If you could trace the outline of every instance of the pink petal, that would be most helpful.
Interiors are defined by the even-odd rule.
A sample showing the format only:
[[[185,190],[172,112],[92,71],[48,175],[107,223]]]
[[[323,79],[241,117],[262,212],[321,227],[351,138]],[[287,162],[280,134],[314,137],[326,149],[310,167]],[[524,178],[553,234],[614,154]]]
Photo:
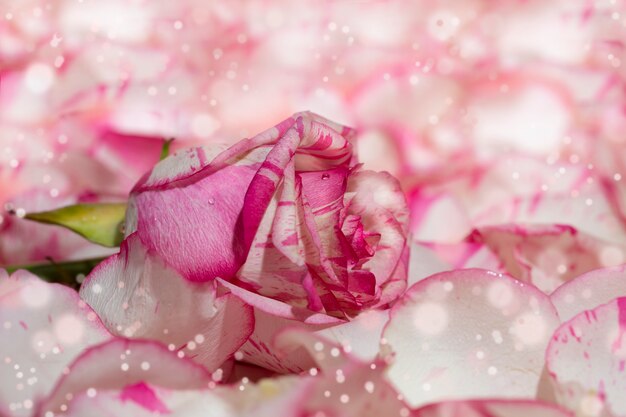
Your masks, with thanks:
[[[301,417],[304,404],[313,390],[314,378],[289,376],[275,379],[264,379],[257,384],[245,383],[228,386],[221,386],[208,390],[174,390],[146,384],[140,384],[129,387],[121,391],[113,390],[101,390],[92,396],[81,394],[69,405],[68,417],[81,417],[87,415],[97,417],[148,417],[158,415],[166,415],[172,417],[205,417],[209,416],[230,417],[252,416],[259,417],[274,417],[278,415],[288,417]],[[129,388],[137,391],[134,397],[128,395]],[[146,393],[144,397],[138,396],[142,393]]]
[[[546,352],[547,368],[559,402],[582,415],[622,416],[626,414],[626,402],[623,394],[626,387],[625,371],[626,367],[626,298],[618,298],[592,310],[584,311],[562,325],[556,330]]]
[[[64,415],[68,417],[78,417],[88,415],[92,417],[108,417],[112,416],[121,417],[149,417],[157,415],[163,415],[176,416],[175,410],[164,401],[164,394],[156,387],[152,387],[142,383],[128,387],[122,391],[110,390],[93,390],[88,393],[84,392],[75,396]]]
[[[316,332],[317,335],[340,345],[354,357],[362,361],[373,361],[379,352],[379,341],[384,327],[389,319],[389,310],[379,310],[372,309],[363,312],[348,322],[340,325],[325,328]]]
[[[294,308],[280,301],[264,297],[222,280],[218,280],[220,284],[234,295],[250,305],[254,308],[254,330],[249,339],[240,350],[243,355],[243,360],[280,373],[302,372],[309,369],[313,364],[311,357],[301,350],[280,354],[274,348],[274,341],[277,335],[287,327],[301,327],[314,331],[346,323],[345,321],[323,314],[316,313],[310,310]]]
[[[509,398],[530,397],[535,395],[542,367],[545,349],[553,330],[558,324],[558,316],[548,297],[534,287],[517,281],[508,276],[484,270],[470,269],[436,274],[413,285],[392,309],[390,321],[383,332],[383,342],[394,360],[387,373],[390,380],[413,406],[444,399],[484,398],[502,396]]]
[[[38,400],[50,391],[56,379],[61,376],[66,366],[86,348],[110,338],[110,334],[106,330],[95,313],[80,299],[75,291],[67,287],[56,284],[48,284],[26,271],[18,271],[9,276],[3,271],[0,281],[0,334],[3,341],[0,345],[0,376],[0,406],[11,410],[14,416],[29,416]]]
[[[469,234],[473,228],[511,223],[557,224],[568,225],[583,233],[607,243],[624,244],[624,229],[619,218],[615,214],[605,191],[591,170],[583,166],[565,163],[552,165],[546,163],[541,159],[517,156],[511,156],[483,165],[478,165],[468,168],[464,166],[430,176],[427,181],[415,187],[411,201],[413,230],[416,238],[444,243],[454,243],[459,237]],[[448,228],[436,228],[443,223],[456,226]],[[453,228],[454,235],[449,234]]]
[[[288,417],[319,416],[321,412],[328,416],[356,417],[401,416],[409,414],[409,410],[382,376],[385,364],[361,362],[341,350],[340,346],[310,333],[299,330],[287,330],[280,335],[277,348],[286,348],[289,344],[292,349],[302,348],[310,352],[315,359],[317,368],[311,375],[292,376],[262,379],[257,384],[244,381],[228,386],[219,386],[209,390],[180,391],[142,384],[131,386],[136,395],[121,397],[112,392],[98,391],[97,395],[88,398],[83,394],[72,402],[70,410],[72,416],[79,416],[87,410],[96,410],[96,417],[113,415],[121,417],[161,414],[190,417],[206,415],[272,417],[278,415]],[[126,395],[127,387],[122,393]]]
[[[413,417],[532,417],[574,417],[570,411],[562,409],[554,405],[531,401],[532,400],[488,400],[453,401],[438,403],[426,406],[414,411]]]
[[[387,173],[377,173],[370,171],[361,171],[349,177],[346,200],[349,213],[360,217],[364,227],[370,234],[380,234],[373,256],[363,264],[362,269],[372,273],[376,279],[376,285],[381,288],[382,293],[376,305],[383,305],[395,300],[406,289],[406,284],[408,265],[407,227],[409,214],[404,194],[397,180]]]
[[[123,182],[126,191],[130,190],[134,182],[139,178],[157,162],[159,158],[163,144],[163,139],[158,136],[153,136],[131,135],[123,133],[110,129],[103,129],[98,138],[98,142],[92,147],[92,152],[95,157],[105,162],[115,173],[116,177],[119,182]]]
[[[410,245],[410,251],[408,271],[407,284],[409,287],[421,280],[437,273],[453,269],[452,265],[448,262],[449,261],[430,245],[422,242],[412,241]]]
[[[364,361],[371,361],[378,355],[380,334],[388,318],[388,310],[370,310],[362,313],[348,322],[329,316],[302,309],[297,309],[279,301],[257,295],[220,279],[220,284],[247,303],[254,307],[255,328],[250,338],[240,350],[244,360],[281,373],[306,371],[315,364],[309,354],[298,348],[276,350],[275,345],[276,338],[287,328],[293,328],[306,330],[350,350],[353,356]]]
[[[40,405],[38,409],[40,415],[44,415],[48,412],[58,413],[71,403],[71,398],[92,389],[96,391],[120,390],[120,400],[133,402],[151,411],[162,412],[166,407],[144,383],[175,390],[194,390],[206,388],[211,381],[211,375],[203,368],[191,361],[179,358],[176,354],[158,343],[147,341],[135,341],[120,339],[115,339],[86,350],[75,360],[57,383],[50,395]]]
[[[384,373],[386,365],[383,361],[361,361],[340,345],[317,335],[297,329],[288,329],[279,335],[275,344],[280,349],[300,347],[305,349],[315,361],[320,373],[312,372],[317,376],[311,382],[310,390],[307,394],[307,398],[301,405],[300,415],[313,415],[322,410],[332,415],[345,416],[396,416],[409,415],[409,410],[397,392],[385,378]]]
[[[250,139],[244,140],[213,158],[200,148],[178,155],[172,160],[163,162],[137,184],[131,198],[128,223],[130,231],[137,230],[141,239],[149,248],[153,249],[186,278],[195,281],[206,281],[218,277],[231,278],[243,263],[257,229],[288,164],[298,150],[294,168],[301,170],[318,170],[347,164],[351,157],[351,145],[342,135],[350,132],[312,114],[298,114],[275,127]]]
[[[590,310],[597,306],[608,302],[617,297],[626,296],[626,266],[620,266],[594,270],[575,278],[556,289],[550,296],[551,300],[558,312],[562,322],[567,321],[571,319],[578,314],[586,310]]]
[[[489,226],[474,230],[466,240],[471,243],[485,246],[498,257],[505,271],[521,281],[530,282],[548,294],[564,283],[581,274],[605,266],[615,266],[624,260],[624,248],[614,244],[607,243],[581,232],[570,226],[562,225],[530,225],[512,224],[508,225]]]
[[[185,280],[173,269],[167,266],[160,258],[146,250],[136,234],[132,234],[123,243],[119,253],[107,259],[92,271],[81,287],[80,295],[101,317],[112,333],[124,337],[158,340],[200,363],[211,371],[215,371],[241,347],[252,331],[254,325],[252,308],[235,296],[230,294],[217,297],[214,283],[196,283]]]

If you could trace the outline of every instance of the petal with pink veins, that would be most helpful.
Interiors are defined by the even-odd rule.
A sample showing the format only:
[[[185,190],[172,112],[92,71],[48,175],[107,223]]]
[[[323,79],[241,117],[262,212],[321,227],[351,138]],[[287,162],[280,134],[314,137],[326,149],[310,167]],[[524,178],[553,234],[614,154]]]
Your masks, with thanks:
[[[593,309],[582,312],[563,324],[556,330],[546,352],[547,369],[559,403],[575,411],[582,416],[626,416],[626,401],[623,394],[626,388],[626,298],[618,298]]]
[[[522,281],[531,283],[549,294],[561,285],[575,277],[594,269],[622,264],[626,247],[605,242],[580,231],[570,226],[558,224],[549,225],[521,224],[506,224],[508,225],[487,226],[475,230],[465,239],[469,243],[484,246],[494,253],[502,264],[503,270]]]
[[[226,290],[230,292],[254,308],[254,330],[249,339],[240,350],[244,361],[249,362],[280,373],[303,372],[313,366],[313,362],[308,354],[301,349],[297,349],[287,352],[277,352],[273,347],[276,336],[287,327],[297,327],[304,328],[310,331],[316,331],[331,327],[345,325],[347,321],[323,314],[318,313],[302,308],[296,308],[277,300],[259,295],[218,278],[219,284]]]
[[[626,296],[626,265],[609,268],[598,269],[591,271],[579,276],[557,288],[550,296],[551,300],[558,312],[562,322],[568,321],[578,314],[586,310],[590,310],[599,305],[604,304],[618,297],[622,297]]]
[[[228,386],[218,386],[212,389],[196,390],[183,390],[169,389],[142,383],[126,387],[120,390],[102,390],[82,393],[73,400],[64,416],[71,417],[81,417],[87,415],[95,417],[149,417],[157,415],[165,415],[171,417],[274,417],[278,415],[288,417],[301,417],[302,404],[306,401],[314,386],[313,377],[288,376],[279,378],[261,380],[257,383],[245,383]]]
[[[89,396],[97,395],[97,391],[119,390],[119,398],[124,402],[130,402],[156,414],[162,414],[168,411],[167,407],[147,384],[174,390],[197,390],[207,388],[212,381],[210,373],[204,368],[188,359],[182,358],[157,342],[120,339],[115,339],[86,350],[72,363],[57,382],[51,393],[38,407],[38,415],[58,414],[70,408],[73,397],[85,393]]]
[[[301,113],[287,119],[276,126],[249,139],[244,139],[216,156],[200,148],[187,151],[162,161],[136,185],[131,195],[127,220],[128,232],[137,231],[142,241],[149,249],[154,250],[186,278],[193,281],[208,281],[218,277],[231,278],[243,264],[263,216],[288,167],[302,171],[321,170],[349,165],[352,157],[352,146],[345,136],[350,136],[352,131],[309,113]]]
[[[502,396],[509,398],[534,397],[544,363],[544,353],[552,331],[559,325],[558,316],[548,297],[532,285],[521,283],[506,275],[478,269],[468,269],[436,274],[413,285],[391,310],[389,322],[383,332],[383,342],[393,361],[387,373],[390,380],[413,406],[444,399],[484,398]]]
[[[425,406],[414,411],[413,417],[531,417],[575,417],[569,410],[562,409],[555,405],[527,400],[511,400],[487,399],[485,400],[451,401],[433,404]]]
[[[389,311],[372,309],[364,312],[348,321],[302,309],[292,307],[285,303],[250,292],[225,281],[218,280],[223,287],[250,305],[254,307],[255,329],[249,339],[240,350],[243,360],[282,373],[303,372],[315,365],[310,355],[298,346],[286,347],[280,350],[273,348],[277,337],[287,328],[291,328],[309,331],[317,337],[322,337],[341,346],[354,357],[364,361],[374,360],[379,353],[379,342],[383,327],[388,321]]]
[[[409,248],[407,241],[407,228],[409,213],[404,195],[397,180],[388,173],[380,173],[369,171],[361,171],[349,176],[345,199],[348,213],[360,217],[363,227],[371,234],[380,235],[372,256],[363,264],[362,269],[371,273],[376,279],[376,285],[381,288],[380,298],[376,305],[384,305],[395,300],[406,288],[406,282],[408,266]]]
[[[461,168],[430,177],[414,187],[411,200],[413,231],[415,238],[443,243],[454,243],[461,237],[470,233],[473,228],[513,223],[560,224],[570,226],[587,235],[610,244],[625,245],[624,228],[619,217],[615,213],[607,194],[590,168],[573,164],[550,165],[539,159],[517,156],[511,156],[483,165],[477,165],[470,168]],[[454,208],[441,217],[436,203],[441,200],[449,201],[446,205]],[[451,237],[449,228],[436,228],[442,223],[455,222],[457,232]],[[463,215],[467,221],[462,226],[454,220]]]
[[[408,416],[410,412],[394,390],[383,378],[384,363],[379,362],[373,363],[361,362],[342,350],[339,345],[302,330],[285,330],[278,338],[276,348],[281,349],[291,345],[290,349],[303,348],[315,356],[316,370],[304,375],[262,379],[256,383],[243,380],[228,386],[220,386],[207,390],[193,390],[167,389],[158,386],[141,383],[127,386],[117,391],[99,389],[78,395],[69,405],[68,416],[80,416],[92,410],[89,414],[97,417],[114,415],[121,417],[129,416],[138,417],[153,415],[219,417],[273,417],[277,415],[288,417],[338,416],[349,417]]]
[[[132,234],[123,243],[119,253],[110,257],[93,270],[81,286],[80,295],[102,318],[103,322],[112,333],[122,337],[150,339],[159,341],[201,364],[211,371],[215,371],[241,347],[252,331],[254,324],[253,309],[231,293],[217,297],[215,283],[199,283],[187,281],[144,246],[136,234]]]
[[[13,416],[29,416],[38,401],[52,389],[54,382],[63,372],[66,366],[86,348],[106,340],[111,337],[94,312],[82,301],[74,290],[58,284],[50,284],[25,271],[18,271],[9,276],[4,271],[0,277],[0,339],[4,342],[0,343],[0,376],[0,407],[8,408]]]
[[[386,364],[383,360],[363,361],[352,355],[349,349],[342,348],[339,344],[318,335],[298,329],[287,329],[276,338],[276,349],[284,349],[291,345],[291,349],[297,346],[306,350],[314,359],[317,370],[310,373],[317,376],[311,381],[311,389],[302,405],[301,415],[314,416],[322,410],[332,416],[408,416],[411,412],[396,390],[385,377]]]

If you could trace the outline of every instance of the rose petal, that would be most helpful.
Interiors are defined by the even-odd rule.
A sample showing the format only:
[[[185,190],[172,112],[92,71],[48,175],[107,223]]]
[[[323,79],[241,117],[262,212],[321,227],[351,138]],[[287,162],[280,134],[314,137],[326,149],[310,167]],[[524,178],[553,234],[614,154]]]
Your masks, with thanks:
[[[417,282],[434,274],[452,269],[453,269],[448,261],[429,245],[422,242],[412,241],[410,245],[410,251],[408,271],[408,279],[407,284],[409,287]]]
[[[72,402],[66,417],[79,417],[87,415],[98,417],[148,417],[156,415],[165,415],[173,417],[238,417],[245,416],[272,417],[278,415],[289,417],[296,417],[301,404],[306,397],[310,383],[309,379],[299,379],[294,376],[278,379],[264,380],[257,384],[245,384],[227,387],[220,387],[210,390],[171,390],[144,384],[127,388],[121,391],[109,391],[99,392],[93,397],[83,394]]]
[[[44,415],[49,412],[56,414],[66,408],[72,397],[91,390],[122,390],[121,395],[152,407],[154,411],[162,411],[163,406],[157,398],[153,398],[142,383],[147,383],[165,388],[182,390],[206,388],[211,381],[211,374],[200,366],[189,360],[179,358],[176,354],[158,343],[149,341],[135,341],[120,339],[115,339],[86,350],[75,360],[57,383],[51,393],[38,407],[39,415]]]
[[[379,342],[384,327],[389,319],[389,310],[367,310],[346,323],[339,325],[326,328],[316,332],[317,335],[340,345],[354,357],[362,361],[373,361],[379,352],[380,347]]]
[[[406,204],[406,199],[397,180],[387,173],[378,173],[370,171],[362,171],[349,176],[346,200],[349,213],[360,217],[364,227],[369,233],[381,235],[373,255],[361,268],[373,274],[377,281],[376,285],[382,288],[380,299],[376,305],[384,305],[394,300],[405,290],[408,265],[407,227],[409,214]]]
[[[546,352],[547,367],[558,401],[583,416],[626,416],[626,402],[623,394],[626,387],[626,379],[624,375],[626,364],[626,298],[617,298],[611,302],[581,313],[563,324],[556,330]]]
[[[443,399],[484,398],[504,395],[508,397],[534,397],[543,365],[543,355],[552,331],[558,324],[558,317],[547,296],[531,285],[521,283],[507,276],[484,270],[473,269],[452,271],[434,275],[413,285],[392,309],[391,318],[382,335],[394,360],[388,371],[389,378],[412,406]]]
[[[564,284],[555,290],[550,296],[551,300],[558,312],[562,322],[567,321],[571,319],[578,314],[586,310],[590,310],[597,306],[608,302],[617,297],[626,296],[626,265],[614,267],[594,270],[580,276]]]
[[[349,136],[353,132],[312,114],[303,113],[295,115],[276,126],[252,138],[240,142],[211,159],[201,147],[165,160],[139,182],[131,195],[127,224],[130,233],[136,229],[141,239],[149,249],[154,250],[187,279],[195,281],[207,281],[218,277],[231,278],[245,261],[246,255],[267,208],[288,165],[293,161],[292,168],[305,171],[326,169],[349,164],[351,156],[351,145],[343,135]],[[207,258],[206,252],[213,254]]]
[[[163,390],[140,383],[118,391],[106,390],[97,390],[93,388],[88,392],[83,392],[75,396],[69,406],[68,411],[62,414],[67,417],[76,417],[88,415],[92,417],[108,417],[112,416],[121,417],[148,417],[165,414],[172,417],[177,415],[171,404],[165,401]],[[191,398],[185,398],[187,404]],[[186,397],[191,397],[190,392]],[[193,394],[198,394],[194,390]]]
[[[118,254],[112,256],[96,267],[83,283],[80,295],[101,317],[111,332],[122,337],[143,338],[157,340],[192,358],[212,372],[218,368],[241,347],[252,331],[254,322],[252,308],[231,293],[217,298],[214,283],[196,283],[187,281],[155,255],[146,250],[136,234],[132,234],[123,243]]]
[[[382,330],[388,318],[388,310],[370,310],[362,313],[348,322],[329,316],[302,309],[297,309],[279,301],[257,295],[219,279],[220,284],[247,303],[254,307],[255,329],[250,338],[240,350],[244,360],[281,373],[306,371],[315,364],[309,354],[298,348],[290,349],[284,347],[279,351],[274,348],[276,338],[287,328],[304,329],[348,349],[354,357],[364,361],[371,361],[377,356],[379,349],[379,341]]]
[[[484,166],[479,164],[469,169],[462,166],[455,170],[432,176],[414,189],[411,203],[413,230],[417,239],[453,244],[460,236],[469,234],[472,228],[511,223],[562,224],[574,227],[579,231],[607,243],[625,244],[624,229],[619,218],[615,214],[604,190],[592,170],[580,165],[570,164],[546,164],[543,160],[518,156],[499,159]],[[449,228],[437,228],[441,223],[462,224],[464,217],[466,225],[453,228],[456,233],[451,237]],[[446,201],[445,206],[449,208],[443,215],[438,217],[439,201]]]
[[[562,409],[554,405],[526,400],[496,400],[449,401],[425,406],[415,411],[412,417],[530,417],[574,417],[570,411]]]
[[[624,261],[624,248],[614,244],[609,244],[579,231],[568,225],[533,225],[511,224],[485,227],[474,230],[467,238],[468,242],[485,246],[498,257],[505,271],[521,281],[529,282],[549,294],[562,284],[583,273],[605,266],[614,266]]]
[[[276,338],[276,348],[281,349],[288,347],[292,350],[297,347],[304,348],[314,359],[321,375],[313,380],[306,400],[302,405],[301,415],[314,415],[315,411],[326,410],[330,415],[351,416],[398,416],[409,415],[409,410],[396,391],[384,377],[386,364],[380,360],[372,362],[360,360],[336,343],[318,335],[298,329],[287,329]],[[311,373],[318,376],[317,371]]]
[[[314,364],[307,353],[297,348],[295,351],[281,354],[273,349],[274,340],[278,333],[288,327],[304,327],[312,331],[316,331],[332,326],[340,325],[346,322],[337,318],[305,309],[294,308],[283,302],[259,295],[220,279],[218,279],[219,284],[254,308],[254,330],[249,339],[240,350],[243,355],[243,360],[281,373],[301,372],[309,369]]]
[[[80,299],[75,291],[67,287],[56,284],[48,284],[26,271],[18,271],[9,276],[5,272],[0,278],[0,334],[3,341],[0,345],[0,375],[0,404],[11,410],[11,416],[26,416],[32,414],[32,409],[40,398],[48,393],[67,365],[85,348],[111,338],[94,312]]]
[[[96,409],[96,416],[138,416],[160,414],[176,416],[216,416],[224,417],[247,416],[271,417],[277,415],[288,417],[317,416],[321,411],[326,415],[347,417],[354,416],[409,416],[409,411],[393,389],[382,377],[384,363],[363,363],[341,350],[340,346],[310,333],[299,330],[288,330],[281,333],[277,341],[277,348],[281,349],[290,346],[289,350],[303,348],[310,352],[315,359],[319,369],[309,375],[264,379],[255,384],[243,380],[232,386],[221,386],[205,391],[180,391],[139,384],[124,388],[121,393],[100,392],[90,397],[83,394],[70,404],[70,416],[79,416],[87,410]]]

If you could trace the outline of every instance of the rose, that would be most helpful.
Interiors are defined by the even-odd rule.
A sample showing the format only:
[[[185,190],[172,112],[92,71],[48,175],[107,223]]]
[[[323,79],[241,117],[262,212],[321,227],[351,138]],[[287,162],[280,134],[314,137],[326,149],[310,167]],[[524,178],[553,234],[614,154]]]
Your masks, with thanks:
[[[215,281],[255,307],[256,328],[251,340],[243,350],[250,360],[276,370],[292,369],[290,365],[273,358],[266,348],[282,318],[292,324],[300,322],[320,328],[345,323],[366,309],[385,308],[406,289],[408,251],[406,242],[408,212],[404,196],[396,180],[388,174],[362,170],[356,161],[352,146],[353,131],[310,113],[301,113],[250,139],[245,139],[220,153],[215,147],[191,149],[168,158],[158,164],[138,182],[130,196],[126,231],[135,234],[143,246],[189,281],[200,282]]]

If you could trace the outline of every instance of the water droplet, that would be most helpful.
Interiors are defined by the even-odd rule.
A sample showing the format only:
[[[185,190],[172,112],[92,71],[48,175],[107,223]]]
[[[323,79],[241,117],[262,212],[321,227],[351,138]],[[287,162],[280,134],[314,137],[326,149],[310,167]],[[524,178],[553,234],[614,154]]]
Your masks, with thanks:
[[[214,205],[215,203],[215,199],[213,198],[209,198],[208,200],[208,204],[210,205]]]
[[[321,178],[322,180],[326,180],[330,178],[330,175],[326,173],[324,173]]]

